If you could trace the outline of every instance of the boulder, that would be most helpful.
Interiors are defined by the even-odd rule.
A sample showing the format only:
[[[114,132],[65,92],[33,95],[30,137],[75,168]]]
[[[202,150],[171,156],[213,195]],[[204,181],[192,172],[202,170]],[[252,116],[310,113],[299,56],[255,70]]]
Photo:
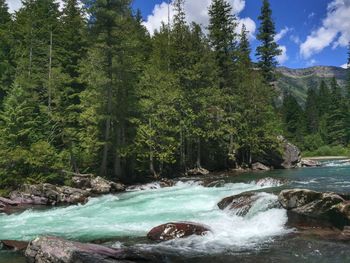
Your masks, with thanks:
[[[98,176],[96,177],[90,174],[75,174],[72,179],[72,180],[74,187],[85,190],[91,190],[92,193],[96,195],[106,194],[119,192],[124,191],[125,191],[125,187],[123,184],[117,183],[110,181]]]
[[[186,174],[188,176],[204,176],[209,174],[210,173],[209,171],[205,169],[200,167],[201,168],[196,168],[188,170]]]
[[[269,171],[270,169],[270,168],[261,163],[257,162],[257,163],[252,164],[252,168],[253,170],[262,171]]]
[[[251,192],[247,192],[249,193],[244,193],[224,198],[217,204],[220,209],[222,210],[227,209],[236,211],[236,215],[243,216],[244,216],[248,213],[252,206],[253,206],[254,202],[258,200],[258,196],[255,193]]]
[[[29,243],[28,248],[27,247],[25,254],[28,263],[76,263],[80,262],[89,263],[93,263],[97,262],[102,263],[116,263],[149,262],[158,262],[160,261],[156,256],[148,255],[132,249],[116,249],[94,244],[87,244],[70,241],[55,237],[40,237]]]
[[[88,191],[80,189],[70,187],[66,186],[65,186],[58,188],[59,190],[58,203],[71,204],[76,204],[80,203],[82,204],[86,203],[90,194]]]
[[[289,169],[298,167],[301,160],[301,153],[299,149],[294,145],[289,142],[282,136],[278,136],[279,147],[273,147],[269,150],[265,151],[265,153],[255,158],[254,157],[254,162],[260,162],[266,166],[271,167],[278,169]]]
[[[302,159],[299,165],[301,167],[317,167],[321,166],[321,163],[315,160],[306,159]]]
[[[160,242],[162,241],[166,241],[179,238],[184,238],[193,235],[204,235],[211,230],[208,227],[204,225],[195,223],[187,222],[178,222],[176,223],[169,223],[158,226],[152,229],[147,235],[147,237],[151,240]]]
[[[104,194],[112,193],[121,192],[125,190],[125,186],[121,184],[110,181],[109,181],[99,176],[95,178],[92,178],[91,183],[91,189],[92,193],[97,194],[99,195]]]
[[[16,207],[20,204],[17,202],[6,198],[0,197],[0,212],[2,212],[7,213],[11,208]]]
[[[0,240],[0,244],[2,244],[2,247],[9,250],[19,251],[24,250],[26,249],[29,243],[29,242],[22,241],[8,240]]]
[[[95,177],[91,174],[75,174],[72,178],[72,183],[75,188],[82,189],[90,189],[91,187],[91,180]]]
[[[65,186],[59,187],[49,184],[30,185],[24,184],[20,191],[14,191],[10,193],[10,199],[20,205],[49,205],[68,204],[72,204],[85,203],[90,194],[88,191],[69,187]]]
[[[296,146],[292,144],[282,137],[278,137],[281,142],[283,149],[283,156],[282,154],[283,162],[281,163],[281,167],[287,169],[296,168],[300,162],[301,160],[301,153],[297,146]]]
[[[283,190],[279,195],[279,201],[283,208],[288,209],[288,214],[289,224],[295,226],[333,226],[341,229],[350,224],[350,202],[345,199],[345,195],[329,192],[324,193],[303,189]]]

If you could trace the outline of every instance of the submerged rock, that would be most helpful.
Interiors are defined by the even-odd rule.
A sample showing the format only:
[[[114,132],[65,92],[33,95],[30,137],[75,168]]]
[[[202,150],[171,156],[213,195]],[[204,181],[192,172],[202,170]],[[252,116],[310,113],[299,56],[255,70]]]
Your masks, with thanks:
[[[0,244],[2,244],[3,248],[11,250],[18,251],[25,250],[27,247],[29,243],[29,242],[22,241],[8,240],[0,240]]]
[[[288,183],[288,180],[284,179],[280,179],[268,177],[267,178],[263,178],[258,180],[254,182],[255,184],[261,187],[274,187],[282,185]]]
[[[350,224],[350,202],[343,198],[347,197],[340,194],[330,192],[324,193],[303,189],[294,189],[290,190],[284,190],[279,195],[279,202],[281,203],[282,207],[288,210],[288,214],[289,224],[296,226],[333,226],[341,229]]]
[[[178,222],[176,223],[169,223],[158,226],[152,229],[147,235],[147,236],[150,240],[157,241],[166,241],[179,238],[184,238],[193,235],[204,235],[208,232],[210,232],[210,230],[207,226],[200,224],[188,222]]]
[[[153,190],[163,188],[171,187],[175,185],[175,181],[172,181],[174,180],[164,178],[162,180],[150,183],[145,184],[133,185],[126,188],[126,191],[136,191],[149,190]]]
[[[257,162],[257,163],[252,164],[252,169],[258,171],[267,171],[271,170],[270,168],[265,165],[261,163]]]
[[[158,257],[146,254],[136,250],[130,249],[116,249],[94,244],[87,244],[70,241],[55,237],[40,237],[31,242],[30,243],[25,253],[28,263],[77,263],[79,262],[84,263],[116,263],[149,262],[161,262]]]
[[[222,200],[217,204],[219,208],[223,210],[226,209],[232,210],[236,210],[236,214],[240,216],[245,216],[249,211],[253,205],[259,198],[256,193],[252,192],[247,192],[249,193],[244,193],[228,197],[227,197]]]

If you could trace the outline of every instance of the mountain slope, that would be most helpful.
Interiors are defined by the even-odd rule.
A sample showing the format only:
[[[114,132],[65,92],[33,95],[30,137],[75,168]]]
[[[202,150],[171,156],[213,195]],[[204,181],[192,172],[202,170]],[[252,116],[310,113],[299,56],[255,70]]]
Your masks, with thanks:
[[[317,66],[303,69],[291,69],[284,67],[280,67],[277,69],[278,75],[278,81],[277,85],[280,90],[282,94],[287,91],[293,94],[297,99],[300,103],[304,104],[306,97],[307,91],[310,87],[314,87],[318,88],[322,80],[325,80],[328,85],[330,81],[334,76],[337,80],[338,84],[342,87],[345,88],[347,76],[347,70],[340,67],[322,66]]]

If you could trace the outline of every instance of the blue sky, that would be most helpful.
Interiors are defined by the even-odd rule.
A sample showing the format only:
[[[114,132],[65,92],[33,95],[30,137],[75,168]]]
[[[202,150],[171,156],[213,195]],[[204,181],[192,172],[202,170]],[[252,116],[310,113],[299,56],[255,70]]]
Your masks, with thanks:
[[[273,17],[275,21],[277,33],[280,33],[278,43],[285,52],[283,57],[279,58],[281,65],[287,66],[293,68],[299,68],[317,65],[327,65],[340,66],[346,64],[347,54],[346,43],[350,41],[350,0],[270,0],[273,11]],[[258,43],[254,36],[258,25],[257,17],[259,16],[261,4],[262,0],[228,0],[235,8],[235,12],[242,22],[247,22],[251,31],[254,31],[251,38],[252,47],[255,48]],[[164,18],[167,8],[164,0],[134,0],[133,6],[141,10],[146,22],[145,24],[151,31],[159,25],[162,16]],[[188,20],[194,20],[205,25],[207,18],[203,14],[211,0],[188,0],[185,8],[189,15]]]

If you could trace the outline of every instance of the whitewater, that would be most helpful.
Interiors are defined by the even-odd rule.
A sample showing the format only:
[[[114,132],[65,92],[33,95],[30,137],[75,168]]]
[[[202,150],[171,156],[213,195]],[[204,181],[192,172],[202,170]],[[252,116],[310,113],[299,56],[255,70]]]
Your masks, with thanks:
[[[278,207],[277,195],[282,188],[305,188],[324,191],[350,192],[350,167],[348,162],[340,161],[326,162],[323,167],[311,169],[279,170],[263,173],[247,173],[232,177],[226,176],[212,179],[204,184],[201,178],[192,181],[186,180],[178,181],[174,187],[162,188],[156,183],[135,187],[124,193],[92,198],[84,205],[27,210],[21,213],[9,215],[0,214],[0,239],[23,240],[29,241],[41,235],[51,235],[84,242],[100,242],[114,247],[135,246],[142,250],[153,251],[167,255],[176,255],[181,259],[191,258],[192,262],[205,262],[214,258],[214,262],[233,262],[244,259],[244,262],[253,262],[274,256],[279,259],[285,257],[285,262],[298,262],[301,256],[314,262],[318,259],[318,250],[324,259],[332,259],[339,263],[350,257],[347,247],[337,243],[325,243],[319,240],[306,240],[293,236],[295,230],[287,227],[287,211]],[[212,230],[204,236],[196,236],[159,243],[147,241],[146,234],[154,227],[165,223],[186,221],[204,224]],[[245,216],[239,216],[239,211],[231,210],[220,210],[217,205],[223,198],[249,191],[257,192],[258,198]],[[0,250],[0,262],[25,262],[21,256]],[[170,262],[184,262],[175,260]],[[197,257],[198,261],[193,260]]]

